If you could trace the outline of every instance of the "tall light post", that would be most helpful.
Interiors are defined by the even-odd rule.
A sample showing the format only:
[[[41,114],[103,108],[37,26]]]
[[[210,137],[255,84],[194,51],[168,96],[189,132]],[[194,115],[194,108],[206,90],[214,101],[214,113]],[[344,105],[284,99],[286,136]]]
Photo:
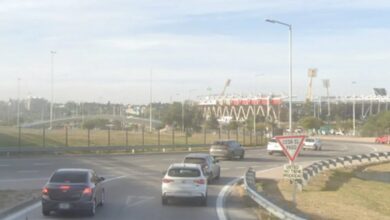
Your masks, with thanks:
[[[150,115],[149,120],[150,132],[152,132],[152,100],[153,102],[152,97],[152,75],[153,73],[151,69],[150,74],[150,102],[149,111],[150,109],[149,113]]]
[[[54,85],[53,87],[54,79],[54,56],[56,53],[56,51],[50,51],[51,57],[51,95],[50,112],[50,125],[49,129],[52,129],[53,113],[53,108],[54,96],[53,91],[54,93]]]
[[[276,20],[266,19],[265,21],[270,23],[279,24],[288,27],[289,31],[289,131],[292,132],[292,25]]]
[[[330,85],[330,80],[328,79],[324,79],[322,80],[324,88],[326,88],[327,97],[328,115],[327,114],[328,119],[328,123],[329,123],[330,117],[331,116],[330,103],[329,91]]]
[[[21,80],[19,77],[17,80],[17,126],[19,129],[20,125],[20,84]]]
[[[356,122],[355,105],[356,107],[355,101],[356,97],[355,96],[355,92],[354,85],[357,83],[354,81],[352,82],[353,88],[353,111],[352,115],[353,113],[353,136],[356,136]]]

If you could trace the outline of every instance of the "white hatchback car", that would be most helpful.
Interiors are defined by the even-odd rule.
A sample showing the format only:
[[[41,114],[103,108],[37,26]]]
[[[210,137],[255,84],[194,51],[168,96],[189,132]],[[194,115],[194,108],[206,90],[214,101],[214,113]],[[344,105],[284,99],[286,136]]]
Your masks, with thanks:
[[[306,138],[304,141],[303,149],[305,150],[306,149],[318,150],[322,150],[322,141],[321,143],[320,139],[316,138],[313,138],[309,137],[311,138]]]
[[[207,204],[207,187],[208,189],[207,180],[207,176],[204,175],[201,165],[197,164],[178,163],[170,165],[162,180],[162,204],[165,205],[168,203],[168,198],[189,198],[200,199],[201,205],[206,206]]]
[[[269,155],[272,155],[274,152],[283,153],[283,149],[282,148],[275,138],[273,138],[269,140],[267,146],[267,150]]]

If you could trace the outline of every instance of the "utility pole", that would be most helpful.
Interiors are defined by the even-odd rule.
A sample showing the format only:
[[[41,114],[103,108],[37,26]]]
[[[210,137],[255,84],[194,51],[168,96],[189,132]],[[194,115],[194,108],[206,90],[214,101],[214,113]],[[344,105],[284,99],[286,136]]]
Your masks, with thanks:
[[[50,112],[50,125],[49,129],[52,129],[53,113],[53,108],[54,96],[53,92],[54,90],[53,85],[54,81],[53,77],[54,79],[54,56],[56,53],[56,51],[50,51],[51,55],[51,95]]]

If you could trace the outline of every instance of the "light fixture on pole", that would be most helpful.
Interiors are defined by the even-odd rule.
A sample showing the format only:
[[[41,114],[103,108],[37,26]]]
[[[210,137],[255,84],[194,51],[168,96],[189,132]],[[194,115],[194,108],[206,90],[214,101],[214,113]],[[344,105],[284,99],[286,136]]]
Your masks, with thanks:
[[[270,23],[279,24],[288,27],[289,31],[289,132],[292,132],[292,25],[277,20],[265,19],[265,21]]]
[[[54,56],[56,53],[56,51],[50,51],[51,57],[51,93],[50,110],[50,125],[49,129],[52,129],[53,114],[53,110],[54,94],[54,85],[53,87],[54,81]]]

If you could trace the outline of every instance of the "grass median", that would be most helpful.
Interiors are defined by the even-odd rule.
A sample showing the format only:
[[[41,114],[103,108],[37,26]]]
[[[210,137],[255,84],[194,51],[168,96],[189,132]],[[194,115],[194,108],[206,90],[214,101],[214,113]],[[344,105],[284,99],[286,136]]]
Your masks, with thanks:
[[[292,194],[292,186],[289,181],[285,180],[278,181],[267,179],[260,179],[264,195],[271,200],[282,207],[299,215],[312,219],[390,219],[390,183],[385,181],[380,181],[363,178],[358,177],[362,173],[375,171],[377,175],[390,175],[390,163],[383,163],[385,164],[374,165],[363,167],[333,170],[324,172],[311,179],[308,185],[302,191],[297,193],[297,204],[295,205],[291,202]]]

